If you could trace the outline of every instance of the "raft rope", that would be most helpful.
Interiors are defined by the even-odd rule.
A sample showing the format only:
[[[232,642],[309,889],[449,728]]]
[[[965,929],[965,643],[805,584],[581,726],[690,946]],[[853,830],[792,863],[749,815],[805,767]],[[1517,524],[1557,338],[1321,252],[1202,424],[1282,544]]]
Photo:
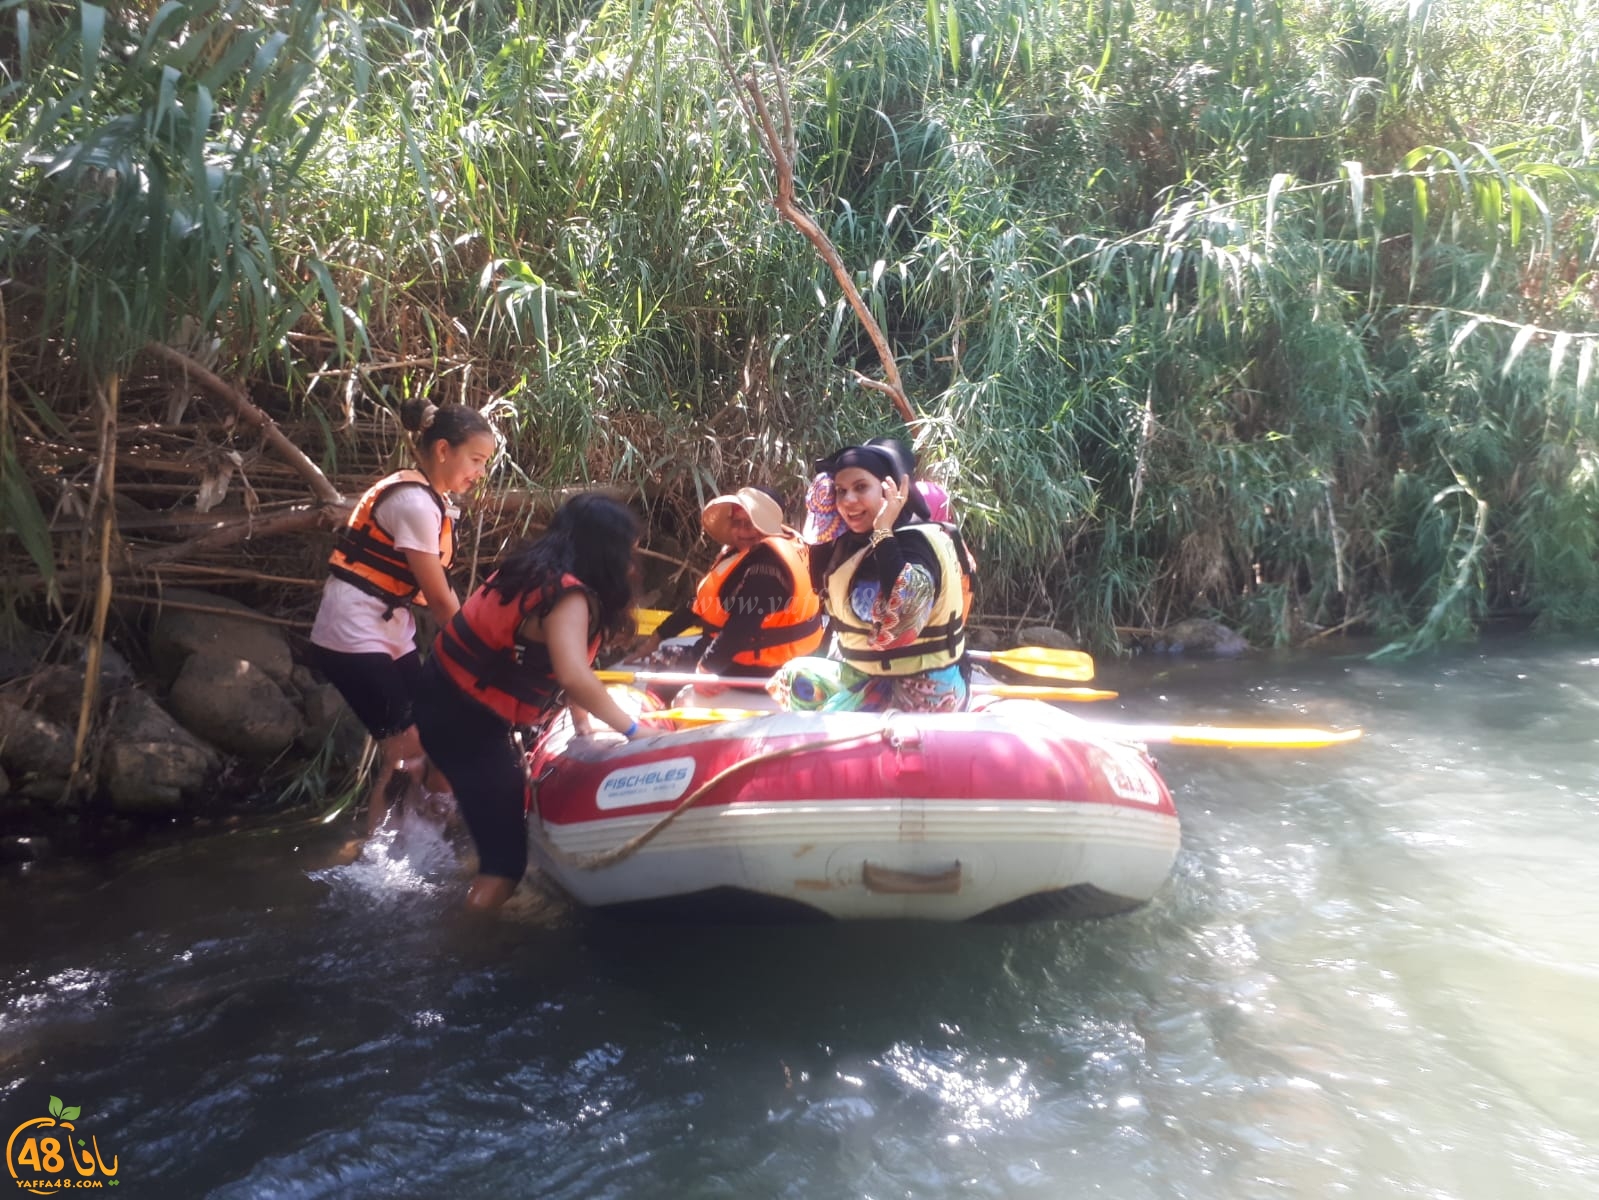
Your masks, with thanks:
[[[839,736],[818,741],[803,742],[742,759],[719,772],[689,794],[654,824],[625,842],[608,850],[582,854],[568,852],[555,845],[540,828],[537,835],[545,852],[563,865],[580,870],[598,870],[621,862],[641,849],[713,789],[738,772],[798,754],[878,738],[894,740],[898,734],[890,726],[866,732]],[[535,810],[538,782],[530,777],[528,783],[534,794]]]

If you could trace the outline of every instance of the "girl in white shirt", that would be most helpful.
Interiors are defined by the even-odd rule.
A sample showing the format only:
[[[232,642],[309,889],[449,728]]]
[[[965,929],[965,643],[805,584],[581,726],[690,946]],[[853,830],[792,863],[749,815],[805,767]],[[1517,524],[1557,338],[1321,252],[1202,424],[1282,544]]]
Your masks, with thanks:
[[[494,432],[484,415],[464,405],[435,406],[415,399],[401,407],[401,423],[416,434],[417,469],[397,471],[372,485],[357,504],[329,560],[330,572],[310,637],[315,665],[333,682],[379,747],[380,765],[369,800],[368,831],[375,831],[385,818],[387,785],[396,770],[420,768],[422,753],[411,711],[421,667],[410,603],[425,603],[440,627],[461,607],[445,573],[453,554],[454,509],[448,496],[468,491],[483,475],[497,447]]]

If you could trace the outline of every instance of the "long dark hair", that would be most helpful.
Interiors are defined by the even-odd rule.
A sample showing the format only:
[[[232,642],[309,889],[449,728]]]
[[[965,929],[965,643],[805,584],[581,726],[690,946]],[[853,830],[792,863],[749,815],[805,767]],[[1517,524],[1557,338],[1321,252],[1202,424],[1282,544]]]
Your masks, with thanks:
[[[442,439],[453,447],[458,447],[474,436],[493,433],[493,428],[488,419],[475,409],[459,404],[434,405],[424,399],[411,398],[400,406],[400,417],[403,428],[419,435],[417,439],[418,454],[425,460],[430,446]]]
[[[542,591],[546,597],[530,611],[541,618],[553,608],[555,587],[562,575],[573,574],[598,596],[598,624],[605,641],[632,631],[632,553],[640,531],[636,517],[623,503],[597,493],[582,493],[566,501],[555,513],[544,535],[536,541],[505,556],[488,585],[509,601],[524,593]]]

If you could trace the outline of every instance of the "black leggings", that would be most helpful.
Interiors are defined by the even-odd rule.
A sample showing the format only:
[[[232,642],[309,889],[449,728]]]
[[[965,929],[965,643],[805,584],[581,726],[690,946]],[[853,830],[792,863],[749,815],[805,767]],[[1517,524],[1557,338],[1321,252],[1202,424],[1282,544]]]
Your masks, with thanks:
[[[528,855],[525,810],[526,785],[523,759],[512,741],[509,723],[465,695],[431,659],[423,667],[422,683],[414,699],[414,715],[423,750],[449,781],[479,857],[479,873],[519,882],[526,870]]]
[[[422,666],[419,654],[414,650],[398,658],[382,653],[348,653],[336,651],[311,643],[310,659],[336,687],[373,739],[382,740],[405,730],[413,724],[413,699],[418,689]]]

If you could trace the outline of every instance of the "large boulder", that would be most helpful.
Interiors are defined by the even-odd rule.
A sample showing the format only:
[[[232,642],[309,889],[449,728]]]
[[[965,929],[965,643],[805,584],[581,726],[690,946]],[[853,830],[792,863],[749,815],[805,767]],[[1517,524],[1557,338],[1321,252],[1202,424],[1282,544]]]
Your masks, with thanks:
[[[1216,657],[1237,657],[1250,649],[1248,641],[1235,631],[1217,622],[1200,618],[1190,618],[1175,623],[1161,630],[1151,645],[1153,652]]]
[[[15,780],[25,781],[31,778],[64,781],[70,773],[75,736],[72,730],[23,707],[11,698],[0,696],[0,763]]]
[[[47,634],[25,627],[11,626],[0,637],[0,683],[27,675],[35,670],[52,647],[54,639]]]
[[[333,764],[338,768],[353,766],[365,750],[366,731],[337,688],[331,684],[317,684],[304,691],[305,726],[299,738],[300,749],[314,756],[330,743]]]
[[[184,728],[147,693],[136,689],[119,698],[105,732],[107,743],[101,759],[101,785],[117,812],[158,812],[182,808],[187,798],[199,795],[222,764],[218,752]]]
[[[183,665],[167,699],[172,711],[184,726],[226,752],[257,760],[273,758],[293,743],[302,729],[301,715],[270,675],[252,661],[218,652],[193,653]]]
[[[294,667],[289,643],[279,627],[254,618],[255,610],[229,598],[189,589],[171,588],[161,594],[165,601],[223,610],[227,613],[203,612],[163,605],[151,630],[150,653],[158,677],[164,682],[177,679],[190,656],[203,653],[244,660],[261,669],[276,685],[287,685]]]
[[[1001,640],[995,632],[987,628],[975,626],[968,626],[966,635],[969,648],[978,651],[993,651],[1001,648]]]
[[[1035,625],[1020,629],[1016,635],[1016,646],[1036,646],[1056,650],[1079,650],[1078,643],[1068,634],[1051,626],[1043,625]]]

